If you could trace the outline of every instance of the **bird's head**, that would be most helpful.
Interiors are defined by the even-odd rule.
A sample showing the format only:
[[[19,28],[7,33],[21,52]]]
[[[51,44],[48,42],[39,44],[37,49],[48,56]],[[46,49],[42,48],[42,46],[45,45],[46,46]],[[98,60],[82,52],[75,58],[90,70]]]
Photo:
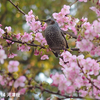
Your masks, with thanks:
[[[47,25],[50,25],[55,24],[55,20],[53,18],[49,18],[49,19],[43,21],[47,23]]]

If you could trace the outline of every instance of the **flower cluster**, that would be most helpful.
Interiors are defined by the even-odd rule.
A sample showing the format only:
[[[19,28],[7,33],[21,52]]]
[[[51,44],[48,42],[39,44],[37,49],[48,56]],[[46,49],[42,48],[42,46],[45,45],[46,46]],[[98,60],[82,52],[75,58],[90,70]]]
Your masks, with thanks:
[[[78,55],[80,56],[73,55],[69,52],[68,51],[64,51],[61,55],[62,57],[59,62],[62,67],[63,65],[63,68],[61,69],[63,72],[63,74],[60,74],[56,73],[55,75],[51,75],[51,77],[53,80],[53,81],[52,85],[58,87],[58,89],[61,93],[62,95],[68,93],[66,94],[73,95],[77,89],[79,91],[79,95],[83,97],[85,97],[87,95],[91,96],[89,97],[94,97],[98,99],[100,99],[100,85],[98,85],[100,81],[100,76],[97,75],[99,75],[100,67],[98,63],[97,64],[96,60],[89,58],[84,59],[84,56],[82,55]],[[93,79],[91,76],[93,76],[91,75],[98,76],[97,79]],[[94,91],[91,90],[94,89]],[[93,83],[94,82],[96,83]]]
[[[83,52],[84,51],[90,52],[92,55],[96,55],[94,54],[100,55],[99,52],[99,48],[100,48],[99,44],[99,40],[98,42],[100,35],[99,36],[100,30],[100,23],[99,19],[92,22],[94,23],[90,24],[89,22],[85,21],[83,23],[81,26],[82,26],[80,29],[78,36],[78,41],[76,43],[76,48],[77,46],[80,50],[81,51]],[[83,21],[82,19],[81,21]]]
[[[6,55],[4,50],[2,49],[0,49],[0,63],[3,64],[4,63],[4,59],[8,58],[7,57],[7,55]]]
[[[8,67],[8,69],[10,73],[18,71],[18,67],[19,63],[18,61],[10,61]]]
[[[95,7],[90,7],[90,9],[96,12],[97,16],[100,16],[100,10]]]
[[[32,34],[32,33],[29,34],[25,32],[23,36],[21,38],[22,42],[25,42],[32,41],[32,37],[33,39]]]
[[[42,33],[38,32],[37,34],[36,32],[35,39],[36,41],[40,42],[42,46],[45,45],[47,45],[47,43],[44,37],[43,37]]]
[[[41,22],[35,19],[35,15],[34,17],[33,12],[32,10],[28,13],[29,14],[24,16],[26,16],[26,20],[29,26],[30,26],[30,30],[31,30],[35,33],[41,31],[42,31]]]
[[[55,18],[62,30],[67,31],[69,29],[74,29],[76,24],[79,20],[71,17],[72,16],[68,16],[68,15],[70,12],[70,6],[64,5],[62,9],[61,8],[61,12],[57,13],[53,13],[54,20]]]

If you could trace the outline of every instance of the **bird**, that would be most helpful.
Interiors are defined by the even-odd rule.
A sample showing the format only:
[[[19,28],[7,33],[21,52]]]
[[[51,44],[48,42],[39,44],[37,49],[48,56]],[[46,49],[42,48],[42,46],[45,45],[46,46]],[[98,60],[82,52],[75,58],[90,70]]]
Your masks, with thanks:
[[[63,30],[61,30],[57,22],[52,18],[49,18],[43,21],[48,24],[47,25],[47,26],[45,30],[44,31],[44,36],[47,42],[47,43],[52,51],[57,58],[60,54],[60,50],[66,50],[64,49],[69,48],[68,45],[66,38],[65,38]]]

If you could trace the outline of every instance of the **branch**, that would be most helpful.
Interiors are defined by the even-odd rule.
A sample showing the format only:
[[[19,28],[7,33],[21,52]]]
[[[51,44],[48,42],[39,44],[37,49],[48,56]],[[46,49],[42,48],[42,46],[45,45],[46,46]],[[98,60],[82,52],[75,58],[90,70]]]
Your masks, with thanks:
[[[79,51],[79,48],[71,48],[72,51]]]
[[[79,0],[76,0],[76,1],[70,4],[70,7],[78,1]]]
[[[29,46],[39,47],[45,49],[45,47],[43,46],[32,43],[23,42],[18,40],[19,41],[15,40],[5,37],[2,38],[5,39],[6,39],[11,41],[15,43],[23,44],[27,44]],[[72,51],[79,51],[79,49],[77,48],[71,48]]]
[[[17,6],[19,5],[15,5],[11,0],[8,0],[14,7],[18,9],[18,11],[24,15],[27,15]]]
[[[2,38],[5,39],[6,39],[16,43],[25,44],[29,45],[30,46],[38,47],[45,48],[44,46],[39,45],[32,43],[32,44],[20,41],[15,40],[5,37]]]
[[[100,60],[97,60],[97,63],[100,62]]]
[[[57,92],[53,92],[49,90],[45,89],[42,87],[42,90],[41,87],[37,86],[34,87],[37,88],[41,90],[41,92],[47,92],[48,93],[57,95],[62,96],[66,98],[78,98],[83,99],[83,97],[77,96],[71,96],[63,95]]]
[[[61,28],[61,31],[64,32],[62,33],[66,35],[67,34],[76,39],[77,39],[77,37],[73,32],[63,31]]]

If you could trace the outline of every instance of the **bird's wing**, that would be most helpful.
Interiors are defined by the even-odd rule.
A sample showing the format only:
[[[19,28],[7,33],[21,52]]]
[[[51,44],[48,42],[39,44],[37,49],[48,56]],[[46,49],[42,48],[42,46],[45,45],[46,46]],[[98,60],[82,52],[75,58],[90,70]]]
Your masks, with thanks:
[[[60,29],[61,31],[61,33],[66,42],[66,48],[69,48],[68,45],[67,41],[64,35],[64,31]]]

